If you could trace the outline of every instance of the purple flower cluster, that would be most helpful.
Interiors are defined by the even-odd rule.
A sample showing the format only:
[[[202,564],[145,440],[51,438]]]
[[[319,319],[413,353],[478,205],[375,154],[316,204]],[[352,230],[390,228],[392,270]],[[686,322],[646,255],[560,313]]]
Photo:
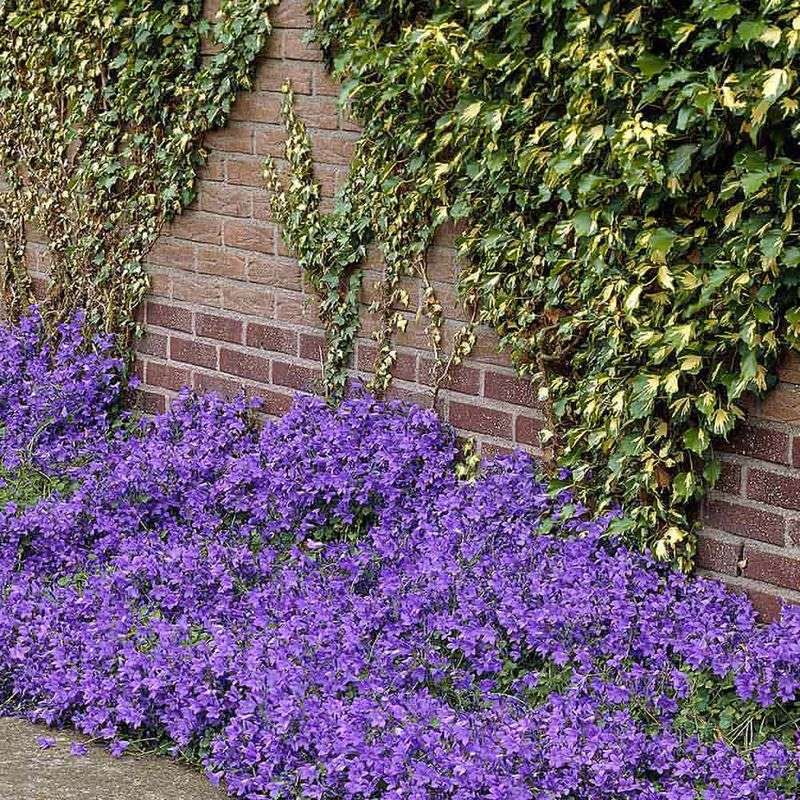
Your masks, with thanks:
[[[111,338],[99,336],[88,342],[84,334],[82,315],[77,315],[70,321],[60,326],[55,337],[49,339],[42,318],[34,308],[17,326],[0,326],[0,472],[14,470],[25,464],[48,473],[67,462],[86,455],[108,431],[113,411],[119,403],[121,362],[113,356]]]
[[[356,396],[334,410],[315,398],[299,397],[289,415],[256,431],[246,402],[185,395],[167,413],[133,431],[105,437],[107,445],[82,463],[74,487],[0,514],[0,707],[54,725],[70,725],[123,751],[130,742],[168,742],[175,752],[198,762],[235,797],[337,800],[657,800],[789,800],[796,797],[800,767],[800,610],[786,610],[779,622],[758,627],[750,603],[709,580],[686,578],[614,543],[605,534],[606,520],[591,521],[565,498],[550,499],[525,454],[496,459],[473,483],[456,479],[458,450],[453,433],[428,410]],[[544,517],[557,520],[547,534],[539,526]]]

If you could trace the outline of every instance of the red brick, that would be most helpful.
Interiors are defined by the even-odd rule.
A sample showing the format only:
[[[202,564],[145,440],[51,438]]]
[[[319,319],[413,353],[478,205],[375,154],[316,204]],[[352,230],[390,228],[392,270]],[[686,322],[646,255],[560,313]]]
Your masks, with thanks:
[[[137,352],[166,359],[167,355],[167,346],[168,340],[166,336],[148,331],[136,344],[136,348]]]
[[[321,377],[321,370],[292,363],[277,361],[273,361],[272,368],[272,382],[277,385],[289,387],[305,391],[313,391]]]
[[[164,395],[158,394],[153,392],[142,390],[136,390],[135,407],[144,413],[153,415],[163,413],[166,408],[166,403]]]
[[[274,28],[297,28],[305,30],[311,28],[311,21],[306,10],[305,4],[300,0],[281,0],[281,2],[277,7],[270,9],[269,16],[271,22]]]
[[[232,398],[242,394],[242,386],[239,382],[228,380],[222,377],[217,373],[194,372],[192,375],[192,386],[200,393],[213,392],[225,398]]]
[[[431,407],[432,403],[432,393],[426,393],[402,386],[397,383],[393,382],[388,388],[385,394],[386,399],[393,400],[398,400],[407,403],[412,403],[424,407]]]
[[[796,436],[792,440],[792,463],[794,467],[800,467],[800,437]]]
[[[698,539],[696,563],[698,567],[720,573],[734,576],[738,574],[742,550],[741,546],[733,542],[723,540],[706,533],[701,533]]]
[[[745,577],[782,587],[795,590],[800,590],[800,557],[791,557],[765,551],[754,546],[746,545],[745,550],[746,565],[743,572]]]
[[[299,354],[301,358],[312,361],[320,362],[324,357],[326,346],[325,337],[321,335],[301,332],[299,338]]]
[[[229,158],[226,162],[226,176],[229,184],[255,187],[264,190],[264,180],[262,175],[263,169],[263,159],[260,157],[240,157],[235,159]]]
[[[148,262],[155,264],[182,269],[192,269],[195,261],[195,245],[181,240],[172,242],[162,238],[151,248],[147,255]]]
[[[169,365],[164,365],[154,362],[147,362],[145,374],[147,383],[156,386],[176,391],[189,384],[189,371],[183,368],[179,368]]]
[[[536,391],[529,380],[497,372],[486,371],[484,375],[484,396],[490,398],[528,407],[539,407],[536,395]]]
[[[281,29],[273,29],[267,40],[265,48],[261,55],[264,59],[282,59],[284,50],[284,40],[288,31]]]
[[[173,237],[190,241],[212,244],[217,244],[221,243],[222,223],[218,217],[198,211],[188,211],[180,215],[165,227],[165,233]]]
[[[266,123],[280,123],[282,98],[281,94],[277,92],[250,92],[238,94],[230,114],[231,120]]]
[[[281,159],[285,158],[286,136],[285,128],[281,125],[263,126],[255,131],[254,146],[255,153],[261,156],[269,155],[275,158]]]
[[[415,382],[417,371],[417,355],[405,352],[396,352],[397,357],[391,370],[394,378]],[[366,372],[374,372],[375,363],[378,353],[378,346],[373,343],[362,342],[357,345],[357,369]]]
[[[151,264],[150,271],[150,295],[161,298],[170,299],[172,295],[172,276],[153,269]],[[138,321],[144,321],[143,318]]]
[[[192,331],[192,313],[186,309],[148,301],[146,304],[146,318],[147,324],[170,329],[188,332]]]
[[[766,419],[788,423],[797,422],[800,418],[800,387],[788,384],[780,384],[767,394],[762,402],[759,411],[759,416]]]
[[[449,403],[449,421],[457,428],[502,438],[510,439],[512,435],[512,416],[508,413],[480,406],[454,402]]]
[[[800,384],[800,353],[789,350],[784,355],[779,366],[779,374],[780,380],[795,385]]]
[[[351,117],[347,110],[341,110],[339,114],[339,125],[341,129],[345,131],[360,132],[361,129],[357,121]]]
[[[800,548],[800,518],[791,518],[786,520],[786,540],[785,544],[789,547]]]
[[[283,288],[298,291],[302,290],[302,273],[301,269],[295,260],[275,255],[253,256],[248,260],[247,271],[248,278],[253,282],[266,284],[270,286]]]
[[[227,216],[248,218],[252,216],[252,194],[250,189],[234,186],[224,183],[203,182],[199,191],[200,205],[203,211]]]
[[[288,79],[295,94],[312,94],[312,65],[307,63],[294,63],[273,59],[262,59],[257,68],[255,83],[255,88],[260,91],[267,91],[272,92],[281,91],[283,85]],[[283,6],[282,2],[278,10]]]
[[[274,295],[272,291],[263,287],[250,284],[238,283],[240,284],[227,285],[223,287],[223,306],[227,309],[244,314],[271,317],[274,305]]]
[[[250,322],[247,326],[246,339],[246,344],[251,347],[294,355],[298,353],[298,337],[296,332],[278,326],[258,324]]]
[[[48,288],[48,282],[45,278],[35,277],[32,280],[32,287],[35,298],[39,301],[43,300],[45,298]]]
[[[212,369],[217,367],[217,355],[216,348],[196,341],[170,337],[170,359],[178,362],[200,366]]]
[[[354,151],[357,138],[349,134],[339,133],[318,133],[312,137],[314,160],[320,163],[338,165],[349,165],[353,158]]]
[[[274,253],[275,247],[275,232],[273,226],[260,224],[253,222],[247,222],[236,220],[225,220],[223,228],[224,243],[228,246],[261,253]]]
[[[480,327],[477,332],[477,337],[471,354],[471,358],[477,361],[486,362],[490,364],[508,367],[508,359],[506,355],[500,352],[499,345],[499,339],[496,333],[492,329],[485,327]]]
[[[243,278],[245,274],[245,266],[246,262],[244,257],[219,247],[202,245],[198,247],[197,260],[197,271],[202,274],[207,274],[233,278]]]
[[[200,43],[200,51],[202,56],[207,57],[220,52],[223,46],[218,42],[214,42],[203,36]]]
[[[268,383],[269,375],[269,360],[252,354],[221,348],[220,353],[220,368],[222,372],[246,378],[264,383]]]
[[[337,130],[339,126],[337,113],[338,107],[336,98],[325,96],[297,96],[295,100],[295,106],[298,116],[308,128]],[[322,163],[326,163],[324,159],[319,159]],[[318,158],[315,151],[315,158]]]
[[[769,428],[759,427],[744,424],[737,428],[732,435],[729,442],[721,442],[717,447],[722,451],[783,464],[788,463],[788,452],[789,442],[787,434]]]
[[[313,70],[313,92],[317,95],[339,96],[341,89],[341,85],[334,79],[333,79],[323,67],[319,67]]]
[[[222,129],[211,131],[205,137],[206,146],[222,151],[246,153],[252,153],[252,126],[245,124],[230,123]]]
[[[720,476],[715,487],[717,491],[733,494],[739,494],[741,490],[741,467],[737,464],[731,462],[723,461],[721,464],[721,471]]]
[[[480,371],[471,367],[462,364],[453,366],[440,382],[441,389],[477,396],[480,390]],[[434,372],[439,369],[435,359],[424,357],[420,360],[419,378],[420,382],[426,385],[432,385]]]
[[[485,442],[480,445],[480,454],[483,460],[489,460],[501,456],[505,456],[513,453],[513,449]]]
[[[286,413],[292,407],[293,399],[291,395],[259,388],[253,392],[253,396],[257,397],[262,403],[260,410],[269,416],[278,417]]]
[[[243,322],[227,317],[198,313],[195,319],[195,330],[198,336],[228,342],[239,343],[243,342]]]
[[[756,612],[758,620],[764,623],[768,623],[779,618],[785,601],[780,596],[766,592],[759,591],[752,589],[746,589],[746,593]]]
[[[283,57],[290,60],[313,61],[322,61],[322,54],[320,48],[315,44],[306,41],[306,32],[298,30],[283,30],[282,47]]]
[[[259,193],[254,197],[253,206],[253,219],[262,222],[276,222],[275,218],[269,202],[269,195],[265,192]]]
[[[327,213],[333,206],[325,207],[324,198],[332,198],[343,182],[347,175],[347,171],[341,167],[320,164],[315,167],[315,177],[320,186],[321,194],[323,198],[322,208]]]
[[[299,292],[283,291],[276,291],[275,296],[275,319],[295,324],[316,325],[321,325],[309,297]]]
[[[738,504],[715,500],[711,500],[706,503],[703,516],[703,523],[711,527],[741,536],[780,545],[784,545],[784,533],[785,525],[784,518],[780,515]]]
[[[759,469],[749,469],[747,483],[747,493],[748,497],[766,504],[794,510],[800,510],[800,478],[791,477]]]
[[[225,176],[224,165],[224,158],[221,152],[216,152],[212,151],[209,155],[205,163],[198,170],[197,177],[199,181],[223,181]]]
[[[185,275],[173,279],[172,289],[174,298],[189,303],[195,303],[219,307],[222,295],[221,289],[218,281],[203,277]]]
[[[536,417],[522,416],[517,416],[515,423],[515,442],[537,447],[542,446],[539,437],[539,432],[544,428],[544,421]]]

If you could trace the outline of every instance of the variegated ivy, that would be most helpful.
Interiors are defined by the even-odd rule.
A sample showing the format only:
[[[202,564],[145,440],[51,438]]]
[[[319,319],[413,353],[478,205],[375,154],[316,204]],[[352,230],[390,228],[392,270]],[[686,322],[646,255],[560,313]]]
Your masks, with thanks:
[[[164,223],[193,199],[195,171],[204,162],[203,134],[223,124],[238,89],[248,86],[251,66],[270,32],[267,11],[277,0],[226,0],[215,20],[204,19],[202,0],[0,0],[0,172],[6,183],[0,199],[0,285],[7,310],[17,315],[31,299],[30,279],[24,261],[26,224],[46,234],[51,283],[44,307],[57,319],[76,308],[86,308],[93,326],[131,334],[135,310],[149,285],[142,261]]]
[[[322,211],[320,187],[313,175],[313,149],[305,126],[295,111],[292,91],[288,83],[284,88],[283,114],[287,133],[285,154],[289,169],[286,181],[282,179],[272,158],[265,159],[264,178],[269,191],[272,211],[306,278],[319,297],[319,312],[326,329],[326,351],[323,364],[325,394],[333,401],[341,400],[346,390],[347,375],[360,325],[360,294],[364,261],[368,244],[375,243],[383,259],[383,275],[376,288],[377,297],[366,310],[380,317],[374,337],[377,343],[377,355],[368,389],[380,396],[389,386],[392,368],[397,358],[393,336],[406,328],[411,307],[410,296],[400,283],[406,275],[421,279],[422,296],[416,312],[428,320],[426,331],[434,355],[431,381],[435,405],[438,390],[474,343],[474,320],[459,328],[446,348],[443,341],[443,310],[427,274],[426,253],[436,228],[430,198],[417,192],[403,162],[390,161],[381,150],[384,140],[360,140],[347,179],[328,214]]]
[[[313,0],[317,39],[345,87],[344,97],[364,128],[376,175],[400,170],[436,223],[448,219],[463,221],[461,288],[481,297],[482,319],[496,326],[522,373],[541,381],[555,416],[552,438],[560,465],[571,472],[554,487],[568,485],[598,510],[623,502],[628,512],[619,524],[634,541],[687,568],[693,557],[691,510],[720,473],[713,446],[743,418],[742,397],[769,388],[780,344],[796,345],[800,331],[798,296],[800,250],[795,219],[800,173],[800,94],[797,75],[800,5],[797,0],[726,1],[512,0]]]

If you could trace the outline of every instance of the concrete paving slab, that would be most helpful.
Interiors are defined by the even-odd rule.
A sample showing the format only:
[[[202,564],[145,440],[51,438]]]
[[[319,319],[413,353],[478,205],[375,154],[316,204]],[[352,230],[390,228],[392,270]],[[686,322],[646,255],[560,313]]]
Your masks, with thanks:
[[[17,719],[0,718],[0,800],[224,800],[225,794],[211,786],[203,775],[166,758],[128,756],[113,758],[102,746],[89,744],[87,756],[77,757],[70,754],[71,742],[86,741],[76,734],[55,731]],[[40,735],[55,739],[55,746],[42,750],[36,742]]]

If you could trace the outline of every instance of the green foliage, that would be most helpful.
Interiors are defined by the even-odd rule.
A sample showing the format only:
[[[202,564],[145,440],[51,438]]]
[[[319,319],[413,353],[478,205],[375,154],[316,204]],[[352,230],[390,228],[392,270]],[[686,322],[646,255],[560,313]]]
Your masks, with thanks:
[[[427,196],[417,191],[406,161],[393,160],[385,149],[386,141],[365,138],[359,141],[346,183],[337,194],[332,212],[322,212],[320,186],[314,179],[312,146],[304,125],[295,112],[291,88],[286,85],[283,112],[287,133],[285,153],[289,169],[288,180],[283,181],[272,158],[265,159],[264,174],[273,212],[286,241],[299,260],[302,271],[319,297],[321,318],[326,328],[325,390],[331,401],[342,399],[356,336],[360,327],[359,305],[363,264],[368,244],[374,241],[383,258],[383,276],[377,287],[377,298],[367,310],[381,318],[374,337],[378,347],[370,389],[379,396],[388,388],[397,353],[393,345],[394,333],[407,329],[410,298],[400,281],[405,275],[420,278],[424,297],[416,313],[428,318],[427,332],[434,356],[432,380],[435,395],[454,364],[459,363],[475,341],[472,322],[456,332],[449,356],[442,353],[442,309],[428,277],[425,256],[436,228],[433,218],[434,205]]]
[[[0,508],[5,508],[11,503],[21,511],[32,506],[40,500],[56,492],[66,494],[71,490],[72,484],[68,479],[61,477],[53,477],[26,463],[16,470],[8,471],[0,467]]]
[[[264,165],[264,178],[271,195],[271,207],[288,245],[296,253],[302,270],[320,298],[319,314],[326,327],[327,346],[324,367],[326,393],[333,399],[342,399],[347,375],[345,371],[350,359],[359,325],[358,303],[361,284],[361,273],[356,267],[364,258],[367,239],[367,221],[357,212],[356,197],[362,175],[357,166],[353,168],[347,191],[340,197],[335,210],[328,215],[322,212],[320,187],[313,179],[313,160],[310,141],[304,126],[295,114],[292,92],[286,87],[283,108],[288,138],[285,150],[291,173],[285,187],[271,158],[267,158]]]
[[[0,284],[8,310],[18,315],[31,299],[30,280],[24,262],[26,222],[46,234],[52,282],[45,306],[57,318],[79,307],[88,309],[92,325],[131,334],[134,311],[149,286],[142,262],[164,223],[193,199],[195,171],[203,162],[202,135],[224,123],[238,89],[249,86],[249,70],[271,29],[265,13],[277,0],[226,0],[216,21],[204,20],[201,0],[0,0],[0,173],[8,184],[0,199],[0,241],[5,258],[0,268]]]
[[[800,728],[800,710],[795,703],[779,703],[764,707],[753,701],[742,700],[735,690],[732,676],[719,677],[708,672],[693,671],[685,669],[688,689],[686,701],[680,704],[676,720],[676,729],[686,737],[695,736],[701,741],[711,743],[722,740],[739,751],[747,753],[771,739],[781,741],[790,748],[795,745]]]
[[[381,175],[400,172],[436,224],[450,219],[463,224],[461,292],[480,298],[481,320],[495,325],[521,373],[541,382],[556,421],[551,436],[559,466],[571,469],[571,477],[553,486],[569,485],[597,511],[622,502],[628,511],[618,526],[629,539],[686,568],[693,558],[691,509],[719,474],[713,447],[743,416],[742,397],[769,387],[780,341],[797,345],[800,329],[797,289],[800,249],[794,217],[798,203],[800,99],[796,68],[800,28],[800,2],[793,0],[664,2],[513,0],[314,0],[316,37],[344,85],[343,97],[364,127],[363,144]]]

